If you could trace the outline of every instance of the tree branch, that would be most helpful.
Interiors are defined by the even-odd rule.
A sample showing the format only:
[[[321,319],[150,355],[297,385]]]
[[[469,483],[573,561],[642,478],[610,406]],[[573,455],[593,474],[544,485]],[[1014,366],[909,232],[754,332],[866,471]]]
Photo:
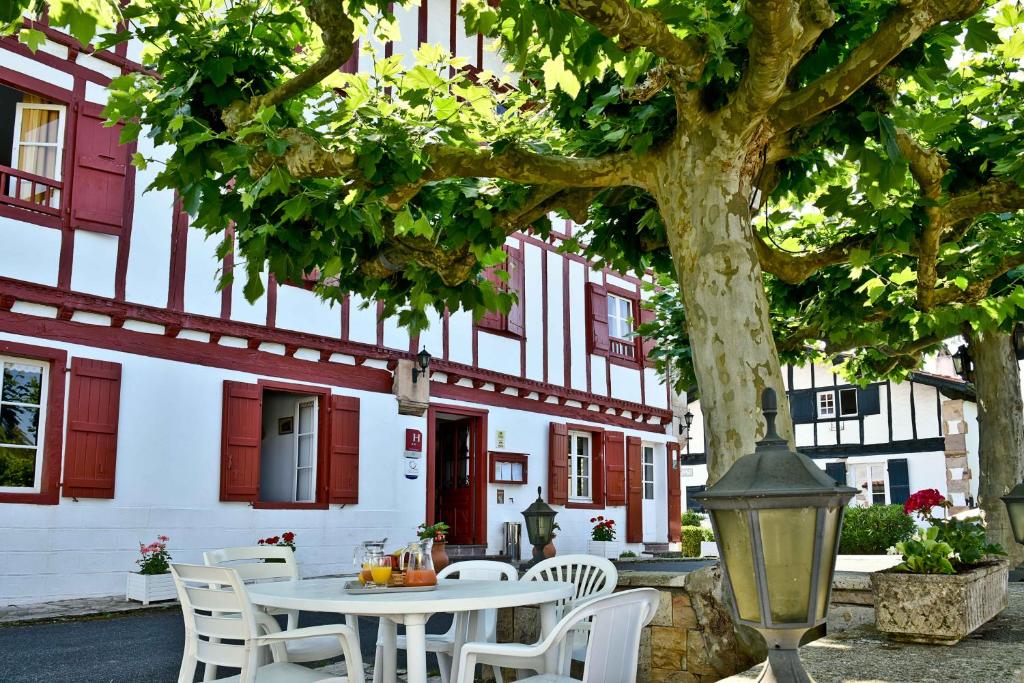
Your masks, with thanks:
[[[904,0],[903,6],[897,8],[879,26],[874,34],[851,51],[843,63],[801,89],[779,100],[772,109],[770,117],[777,131],[787,130],[839,105],[866,83],[877,75],[896,57],[933,26],[943,21],[959,20],[977,13],[984,0]]]
[[[944,220],[951,230],[964,223],[970,223],[981,214],[1024,210],[1024,188],[1014,182],[998,179],[992,179],[975,191],[953,197],[943,208]]]
[[[316,62],[292,78],[262,95],[254,97],[247,102],[237,100],[223,111],[222,120],[229,131],[236,130],[248,121],[260,110],[287,100],[315,85],[337,70],[351,57],[354,47],[354,24],[344,10],[344,4],[336,0],[303,0],[307,15],[321,29],[323,50]]]
[[[932,300],[937,280],[937,259],[944,227],[942,212],[937,206],[942,194],[942,181],[949,167],[949,163],[939,152],[925,147],[903,130],[898,130],[896,134],[897,144],[902,154],[907,160],[911,174],[921,189],[921,195],[930,202],[925,208],[925,222],[917,241],[918,261],[917,300],[920,310],[929,310],[932,306]]]
[[[1006,255],[996,266],[994,270],[988,277],[972,282],[964,291],[951,283],[936,289],[933,300],[936,305],[941,305],[954,303],[971,304],[976,303],[988,296],[992,283],[1001,276],[1013,269],[1024,264],[1024,252]]]
[[[558,209],[564,209],[574,221],[581,224],[587,222],[589,206],[594,198],[601,190],[596,188],[578,189],[558,189],[547,186],[538,186],[522,207],[496,214],[493,222],[506,232],[510,233],[527,228],[535,221]]]
[[[848,237],[823,250],[791,254],[782,251],[771,245],[755,232],[754,237],[754,244],[762,269],[774,275],[788,284],[799,284],[823,267],[843,263],[849,260],[851,252],[855,249],[869,250],[876,240],[874,235]]]
[[[559,0],[560,7],[586,21],[624,50],[643,47],[680,69],[680,77],[688,81],[698,81],[705,66],[708,56],[701,42],[693,38],[683,39],[674,34],[656,11],[634,6],[625,0]]]

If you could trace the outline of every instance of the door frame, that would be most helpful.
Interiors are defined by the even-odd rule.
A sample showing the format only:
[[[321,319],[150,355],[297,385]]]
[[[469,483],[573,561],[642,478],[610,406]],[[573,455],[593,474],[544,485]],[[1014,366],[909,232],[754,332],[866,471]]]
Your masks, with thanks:
[[[475,451],[472,455],[474,511],[473,545],[487,545],[487,495],[488,473],[487,463],[488,449],[488,410],[445,404],[431,404],[428,408],[427,419],[426,498],[426,524],[435,524],[436,482],[435,426],[438,413],[452,414],[474,418],[476,430]]]

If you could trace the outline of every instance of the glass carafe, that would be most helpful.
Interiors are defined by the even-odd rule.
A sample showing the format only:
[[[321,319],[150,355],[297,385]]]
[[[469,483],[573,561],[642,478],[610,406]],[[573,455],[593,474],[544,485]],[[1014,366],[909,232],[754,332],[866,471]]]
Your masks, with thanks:
[[[404,573],[404,586],[409,587],[434,586],[438,582],[431,555],[433,539],[423,539],[409,544],[404,550],[401,556],[401,568]]]
[[[387,539],[386,538],[379,541],[365,541],[355,548],[353,559],[353,565],[360,568],[359,580],[361,584],[372,583],[372,577],[371,568],[380,564],[381,560],[384,556],[384,545]]]

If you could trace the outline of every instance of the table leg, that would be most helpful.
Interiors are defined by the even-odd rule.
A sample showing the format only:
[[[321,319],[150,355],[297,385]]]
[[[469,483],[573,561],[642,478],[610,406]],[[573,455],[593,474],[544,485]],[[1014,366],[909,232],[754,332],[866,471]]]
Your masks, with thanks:
[[[389,618],[381,616],[379,620],[378,639],[375,656],[373,679],[373,683],[397,683],[397,677],[397,624]]]
[[[408,683],[427,683],[426,672],[426,657],[425,624],[429,615],[417,614],[413,614],[404,616],[406,642],[407,676]]]
[[[469,640],[473,639],[475,635],[476,624],[475,613],[458,612],[454,614],[455,626],[455,638],[453,646],[453,652],[450,673],[447,679],[450,683],[458,683],[459,669],[462,646]]]
[[[557,624],[557,608],[555,603],[543,603],[540,607],[541,631],[539,641],[544,640],[554,629]],[[546,673],[555,674],[559,673],[558,666],[558,648],[552,648],[545,656],[545,671],[540,673]]]

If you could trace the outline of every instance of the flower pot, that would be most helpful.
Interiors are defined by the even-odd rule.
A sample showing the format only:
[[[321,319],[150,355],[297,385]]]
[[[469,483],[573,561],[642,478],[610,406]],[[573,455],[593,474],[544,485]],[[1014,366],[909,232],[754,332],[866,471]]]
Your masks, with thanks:
[[[431,553],[431,558],[435,572],[439,572],[451,563],[446,551],[446,541],[441,541],[435,540],[433,543]]]
[[[143,605],[147,605],[151,602],[177,599],[177,594],[172,575],[169,573],[148,575],[131,572],[127,574],[126,593],[126,599],[140,601]]]
[[[700,553],[701,557],[719,557],[717,542],[713,541],[701,541],[700,546]]]
[[[1008,603],[1008,563],[1004,560],[990,562],[953,575],[933,575],[913,574],[888,570],[871,574],[877,628],[894,639],[903,641],[950,645],[955,644],[1005,609]]]
[[[594,541],[588,541],[588,554],[590,554],[610,559],[618,559],[619,555],[624,551],[624,544],[617,541]]]
[[[553,540],[545,545],[543,549],[543,556],[546,558],[551,558],[555,556],[557,552]]]

